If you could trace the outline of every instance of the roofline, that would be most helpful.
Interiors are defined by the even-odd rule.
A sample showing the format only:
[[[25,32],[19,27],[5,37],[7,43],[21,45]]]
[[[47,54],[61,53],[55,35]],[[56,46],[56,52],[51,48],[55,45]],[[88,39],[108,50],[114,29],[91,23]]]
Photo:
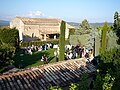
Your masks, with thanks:
[[[24,17],[17,16],[14,18],[19,18],[20,19],[24,18],[29,19],[56,19],[62,21],[62,19],[56,18],[47,18],[49,17],[45,18],[36,18]]]

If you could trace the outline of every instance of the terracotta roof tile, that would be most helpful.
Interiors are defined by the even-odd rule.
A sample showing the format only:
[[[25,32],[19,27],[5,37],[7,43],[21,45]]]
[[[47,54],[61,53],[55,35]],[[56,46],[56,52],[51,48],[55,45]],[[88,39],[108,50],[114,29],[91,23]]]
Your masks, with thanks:
[[[44,23],[48,24],[46,23],[50,24],[51,22],[51,24],[54,23],[52,24],[56,23],[60,23],[62,21],[60,19],[52,18],[30,18],[20,17],[16,17],[22,20],[24,24],[39,24]]]
[[[41,65],[43,66],[36,67],[29,69],[17,72],[18,73],[13,73],[6,75],[4,75],[0,76],[0,90],[25,90],[23,89],[27,90],[29,89],[36,90],[47,90],[50,85],[52,85],[65,86],[80,80],[80,77],[83,73],[88,72],[89,74],[93,74],[96,70],[94,66],[91,64],[86,64],[85,60],[83,59],[75,59],[77,60],[72,60],[59,62],[51,64]]]

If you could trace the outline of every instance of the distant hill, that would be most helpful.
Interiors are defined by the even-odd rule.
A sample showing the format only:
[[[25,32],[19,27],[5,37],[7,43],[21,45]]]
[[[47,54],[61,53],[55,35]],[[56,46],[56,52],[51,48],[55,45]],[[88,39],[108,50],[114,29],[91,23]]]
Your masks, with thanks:
[[[97,28],[95,27],[102,26],[105,24],[103,23],[90,23],[91,26]],[[110,24],[110,26],[114,24],[112,23],[108,23],[109,26]]]
[[[0,26],[9,26],[10,21],[9,23],[9,21],[1,20],[0,21]]]
[[[80,23],[72,22],[66,22],[72,26],[76,27],[74,28],[79,28]],[[103,23],[90,23],[91,26],[95,28],[99,26],[101,26],[105,24]],[[108,23],[108,25],[113,25],[113,23]]]
[[[72,22],[67,22],[68,24],[75,27],[76,28],[78,28],[80,23]]]

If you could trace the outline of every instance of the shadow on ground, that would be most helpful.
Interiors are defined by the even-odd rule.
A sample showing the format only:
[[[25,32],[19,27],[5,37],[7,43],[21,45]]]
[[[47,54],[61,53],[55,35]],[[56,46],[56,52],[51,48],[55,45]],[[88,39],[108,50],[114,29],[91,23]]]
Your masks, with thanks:
[[[52,50],[51,48],[50,50],[42,51],[33,52],[33,54],[32,55],[28,54],[24,54],[24,52],[25,51],[21,50],[17,53],[16,54],[14,58],[15,63],[14,63],[17,68],[23,68],[27,67],[36,66],[44,64],[45,63],[41,61],[42,56],[45,54],[48,58],[48,63],[52,61],[54,58],[54,54],[53,56],[54,49]]]

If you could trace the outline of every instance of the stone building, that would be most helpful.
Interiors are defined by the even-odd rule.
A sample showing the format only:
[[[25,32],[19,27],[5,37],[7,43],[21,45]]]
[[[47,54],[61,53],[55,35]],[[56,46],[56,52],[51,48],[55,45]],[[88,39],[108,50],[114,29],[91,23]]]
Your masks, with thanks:
[[[16,27],[19,31],[19,37],[20,41],[31,41],[38,40],[45,41],[49,39],[57,39],[59,37],[60,31],[61,21],[63,20],[51,18],[29,18],[21,17],[17,17],[13,19],[10,23],[10,28],[12,28]],[[69,33],[69,29],[73,28],[75,28],[66,23],[65,38],[66,39],[68,39]]]

